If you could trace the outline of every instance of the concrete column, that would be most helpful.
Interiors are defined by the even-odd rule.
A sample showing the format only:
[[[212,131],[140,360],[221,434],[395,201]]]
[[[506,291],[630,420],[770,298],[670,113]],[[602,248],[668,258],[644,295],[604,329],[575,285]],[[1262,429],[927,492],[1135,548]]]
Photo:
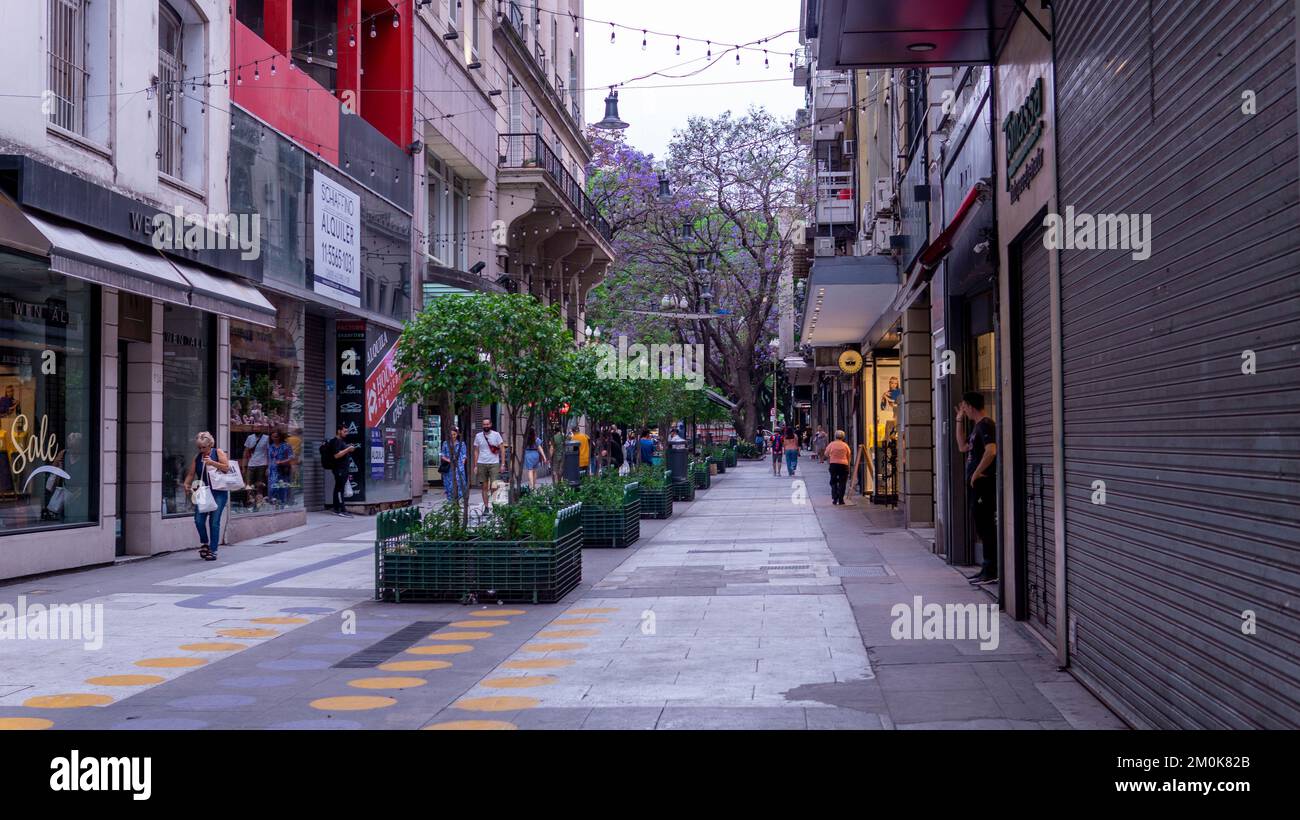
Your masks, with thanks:
[[[901,430],[904,441],[901,456],[903,471],[902,492],[907,525],[911,527],[929,528],[934,526],[934,451],[930,315],[928,303],[909,308],[904,314],[901,350],[901,367],[904,396]]]
[[[125,473],[127,485],[125,494],[124,529],[127,553],[147,555],[154,551],[154,521],[161,521],[162,421],[163,377],[162,346],[163,304],[155,301],[152,306],[150,343],[131,343],[128,347],[126,416],[124,428],[126,432],[124,452],[127,461]]]
[[[101,460],[101,488],[100,511],[101,525],[112,531],[118,514],[117,505],[117,486],[118,410],[119,390],[118,323],[119,302],[117,289],[104,288],[101,297],[101,307],[103,319],[101,333],[101,381],[102,385],[100,442]]]

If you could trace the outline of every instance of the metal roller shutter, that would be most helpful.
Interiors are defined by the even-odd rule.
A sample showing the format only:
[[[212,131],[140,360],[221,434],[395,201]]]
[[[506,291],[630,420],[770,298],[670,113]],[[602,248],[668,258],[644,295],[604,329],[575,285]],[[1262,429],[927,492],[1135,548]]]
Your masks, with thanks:
[[[325,478],[318,461],[318,446],[330,436],[325,429],[325,412],[326,396],[324,383],[326,371],[325,346],[325,320],[309,313],[306,317],[306,336],[304,388],[305,393],[304,426],[303,482],[304,502],[307,510],[319,510],[325,507]]]
[[[1137,4],[1068,0],[1058,4],[1056,50],[1059,203],[1082,213],[1151,213],[1154,237],[1149,261],[1133,260],[1129,252],[1065,250],[1061,252],[1066,562],[1072,667],[1135,724],[1165,728],[1300,727],[1300,521],[1298,464],[1300,266],[1294,1],[1192,3],[1168,0]],[[1243,113],[1243,90],[1255,93],[1257,113]],[[1242,634],[1245,611],[1257,617],[1257,633]],[[1243,361],[1254,355],[1258,372],[1243,374]],[[1093,503],[1100,482],[1105,482],[1105,504]]]
[[[1017,556],[1021,592],[1026,604],[1025,617],[1054,644],[1056,627],[1054,517],[1051,338],[1049,255],[1043,244],[1043,233],[1040,228],[1024,239],[1019,248],[1017,285],[1020,404],[1018,415],[1020,429],[1016,439],[1020,448],[1018,463],[1024,466],[1018,479],[1023,483],[1018,493],[1018,520],[1020,527]]]

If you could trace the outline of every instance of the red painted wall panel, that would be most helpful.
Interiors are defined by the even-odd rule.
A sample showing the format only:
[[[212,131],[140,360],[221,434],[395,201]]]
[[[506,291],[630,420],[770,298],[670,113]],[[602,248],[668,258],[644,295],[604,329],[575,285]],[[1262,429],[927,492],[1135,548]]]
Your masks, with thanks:
[[[410,0],[367,0],[363,6],[366,17],[381,13],[374,21],[376,37],[369,37],[370,23],[364,25],[365,35],[362,40],[361,57],[364,70],[362,77],[362,117],[397,145],[404,147],[410,144],[413,113],[413,31]],[[394,29],[392,23],[394,14],[400,14],[400,25]]]

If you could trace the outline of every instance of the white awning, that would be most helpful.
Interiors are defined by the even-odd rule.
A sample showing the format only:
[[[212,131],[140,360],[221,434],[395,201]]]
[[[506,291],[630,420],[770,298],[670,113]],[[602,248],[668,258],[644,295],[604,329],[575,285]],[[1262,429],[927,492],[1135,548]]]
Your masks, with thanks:
[[[267,327],[275,327],[275,308],[256,288],[243,282],[209,273],[191,264],[173,260],[156,251],[149,252],[86,233],[75,227],[55,223],[30,212],[23,212],[24,217],[47,239],[51,270],[66,275],[174,304],[190,307]]]

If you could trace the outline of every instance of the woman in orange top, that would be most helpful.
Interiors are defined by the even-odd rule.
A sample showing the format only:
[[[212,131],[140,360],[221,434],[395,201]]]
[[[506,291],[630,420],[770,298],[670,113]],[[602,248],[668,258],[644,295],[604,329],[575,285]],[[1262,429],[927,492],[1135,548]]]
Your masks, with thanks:
[[[851,450],[845,441],[846,433],[842,430],[836,430],[834,440],[828,444],[825,450],[825,455],[829,463],[830,479],[832,497],[834,505],[841,505],[846,504],[844,498],[848,481]]]

